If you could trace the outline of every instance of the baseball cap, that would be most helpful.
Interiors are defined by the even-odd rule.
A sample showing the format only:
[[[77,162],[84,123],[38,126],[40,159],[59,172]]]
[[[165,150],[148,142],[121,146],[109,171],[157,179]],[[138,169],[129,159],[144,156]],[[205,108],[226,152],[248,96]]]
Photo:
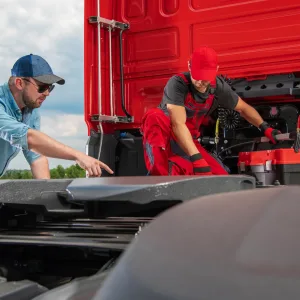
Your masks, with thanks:
[[[192,77],[196,80],[205,80],[209,81],[214,82],[216,77],[217,71],[218,62],[217,61],[217,55],[214,49],[204,46],[199,48],[198,48],[192,53],[191,58],[191,73]]]
[[[51,84],[56,83],[62,85],[66,82],[64,79],[56,75],[54,75],[52,70],[50,66],[46,60],[40,56],[31,54],[29,54],[18,59],[15,63],[11,71],[11,76],[22,77],[31,77],[45,84]]]

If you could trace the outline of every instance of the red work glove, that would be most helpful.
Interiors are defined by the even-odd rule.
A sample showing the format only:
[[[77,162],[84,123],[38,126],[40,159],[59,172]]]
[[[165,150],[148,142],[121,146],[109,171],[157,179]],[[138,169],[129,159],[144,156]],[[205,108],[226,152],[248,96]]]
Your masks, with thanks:
[[[263,122],[259,127],[259,128],[263,133],[273,144],[277,144],[278,142],[277,138],[276,140],[276,135],[280,134],[282,133],[278,130],[271,127],[270,126],[267,122]]]
[[[198,153],[191,156],[190,159],[193,165],[193,170],[195,175],[212,175],[211,169],[200,153]]]

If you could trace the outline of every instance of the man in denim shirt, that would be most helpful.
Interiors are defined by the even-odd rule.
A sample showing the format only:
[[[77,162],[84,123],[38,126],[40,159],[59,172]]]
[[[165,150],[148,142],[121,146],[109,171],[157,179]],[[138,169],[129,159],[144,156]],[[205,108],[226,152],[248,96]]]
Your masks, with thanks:
[[[22,150],[31,168],[34,179],[49,179],[50,175],[47,157],[59,158],[63,159],[76,161],[81,167],[87,171],[89,176],[101,176],[101,168],[103,168],[112,174],[112,170],[105,164],[83,153],[58,142],[46,135],[40,132],[40,118],[38,109],[53,89],[55,83],[63,85],[65,80],[53,74],[51,67],[41,56],[31,54],[22,57],[16,61],[12,69],[9,81],[0,87],[0,177],[4,174],[11,160]]]

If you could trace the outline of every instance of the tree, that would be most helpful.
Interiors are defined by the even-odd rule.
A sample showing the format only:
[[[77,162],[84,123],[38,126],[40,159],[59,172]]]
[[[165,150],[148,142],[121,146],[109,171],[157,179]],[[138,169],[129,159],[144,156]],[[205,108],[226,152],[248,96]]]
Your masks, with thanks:
[[[32,175],[31,171],[27,170],[23,170],[25,171],[22,171],[22,179],[32,179],[33,178]]]
[[[58,165],[57,167],[57,171],[59,175],[59,178],[65,178],[65,170],[62,165]]]
[[[58,165],[57,167],[50,170],[50,175],[51,179],[75,178],[84,178],[86,175],[85,170],[84,170],[76,164],[77,165],[72,165],[67,168],[62,167],[64,166]],[[30,170],[7,170],[7,172],[0,179],[33,179],[32,174]]]
[[[85,177],[85,170],[83,170],[80,166],[76,165],[73,165],[64,170],[66,171],[65,176],[67,178],[80,178]]]
[[[50,178],[53,179],[59,179],[60,177],[58,170],[55,168],[53,169],[51,169],[50,172]]]

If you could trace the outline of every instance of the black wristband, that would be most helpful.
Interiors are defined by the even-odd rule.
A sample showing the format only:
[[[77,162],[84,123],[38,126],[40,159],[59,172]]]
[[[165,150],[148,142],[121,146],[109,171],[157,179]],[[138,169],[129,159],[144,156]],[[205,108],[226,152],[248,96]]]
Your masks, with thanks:
[[[194,162],[198,160],[202,159],[202,155],[199,153],[197,153],[191,156],[190,157],[191,162]]]
[[[266,130],[271,126],[266,122],[264,121],[259,127],[259,128],[264,134],[265,130]]]

